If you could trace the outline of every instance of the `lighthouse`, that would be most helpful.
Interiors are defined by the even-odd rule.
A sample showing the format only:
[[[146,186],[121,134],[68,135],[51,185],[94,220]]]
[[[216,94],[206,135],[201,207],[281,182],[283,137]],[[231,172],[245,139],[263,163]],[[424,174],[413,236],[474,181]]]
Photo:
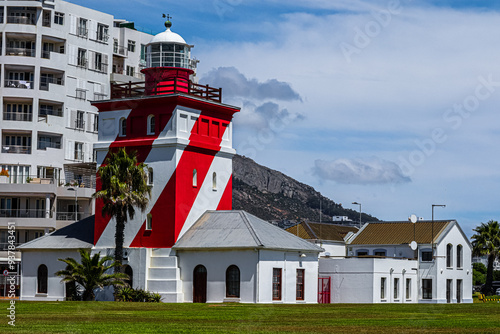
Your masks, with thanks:
[[[128,221],[125,227],[124,246],[127,257],[149,258],[155,250],[164,249],[162,254],[166,256],[179,237],[207,210],[232,210],[232,158],[235,152],[232,146],[232,117],[240,108],[223,104],[221,89],[195,83],[194,78],[197,61],[191,58],[191,46],[179,35],[171,31],[172,22],[167,21],[165,31],[153,37],[147,47],[147,67],[141,71],[145,74],[145,82],[112,85],[111,100],[93,102],[99,110],[99,138],[94,148],[98,165],[104,163],[109,151],[124,147],[129,152],[137,152],[138,161],[148,165],[148,179],[152,192],[148,208],[144,213],[137,211],[134,219]],[[115,221],[101,214],[102,202],[97,201],[94,231],[95,250],[113,250],[115,242]],[[97,192],[101,187],[97,181]],[[147,266],[138,271],[148,270]]]

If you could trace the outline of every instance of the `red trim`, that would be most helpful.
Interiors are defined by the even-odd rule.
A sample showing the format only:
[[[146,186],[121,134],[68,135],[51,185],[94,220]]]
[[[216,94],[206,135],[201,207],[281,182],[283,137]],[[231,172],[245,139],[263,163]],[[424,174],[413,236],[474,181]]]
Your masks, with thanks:
[[[232,210],[232,175],[231,175],[225,189],[220,201],[218,205],[216,210]]]

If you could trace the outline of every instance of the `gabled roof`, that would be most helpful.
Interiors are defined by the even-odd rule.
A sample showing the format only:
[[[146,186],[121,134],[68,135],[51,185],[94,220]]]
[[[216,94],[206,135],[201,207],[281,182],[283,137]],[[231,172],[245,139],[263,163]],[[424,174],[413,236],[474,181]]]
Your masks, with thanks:
[[[280,228],[273,225],[244,211],[234,210],[229,211],[206,211],[182,237],[177,242],[172,248],[181,250],[222,249],[261,249],[284,250],[314,252],[321,252],[321,248],[307,241],[293,235]]]
[[[345,226],[329,223],[300,222],[300,224],[290,227],[285,230],[304,239],[309,240],[318,240],[339,241],[343,242],[346,235],[350,232],[356,233],[358,230],[358,228],[349,226]]]
[[[350,244],[355,245],[393,245],[408,244],[415,240],[419,244],[427,244],[436,243],[436,241],[449,225],[457,222],[453,220],[445,221],[419,221],[414,224],[410,222],[377,222],[365,224],[355,237],[351,240]],[[432,234],[434,238],[432,240]]]
[[[83,219],[51,233],[26,243],[16,248],[23,250],[44,249],[70,249],[91,248],[93,247],[94,233],[94,216],[90,216],[90,217]]]

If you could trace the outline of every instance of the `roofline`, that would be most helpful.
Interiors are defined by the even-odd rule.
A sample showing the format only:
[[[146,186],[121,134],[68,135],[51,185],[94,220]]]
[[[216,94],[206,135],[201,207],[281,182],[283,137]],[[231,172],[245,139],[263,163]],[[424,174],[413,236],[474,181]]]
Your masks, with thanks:
[[[203,251],[203,250],[217,251],[244,250],[264,250],[283,251],[294,252],[315,253],[319,253],[325,250],[317,246],[318,248],[317,250],[309,249],[298,249],[280,248],[260,246],[238,247],[233,247],[229,246],[225,247],[176,247],[175,245],[171,248],[177,251]],[[310,243],[313,245],[315,244]]]

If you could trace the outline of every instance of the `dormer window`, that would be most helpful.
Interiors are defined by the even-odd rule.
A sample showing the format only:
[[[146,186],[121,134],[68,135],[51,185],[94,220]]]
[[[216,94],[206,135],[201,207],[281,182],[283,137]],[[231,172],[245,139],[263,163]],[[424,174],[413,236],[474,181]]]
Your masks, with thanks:
[[[121,118],[120,121],[120,129],[119,136],[123,137],[126,136],[126,118]]]

